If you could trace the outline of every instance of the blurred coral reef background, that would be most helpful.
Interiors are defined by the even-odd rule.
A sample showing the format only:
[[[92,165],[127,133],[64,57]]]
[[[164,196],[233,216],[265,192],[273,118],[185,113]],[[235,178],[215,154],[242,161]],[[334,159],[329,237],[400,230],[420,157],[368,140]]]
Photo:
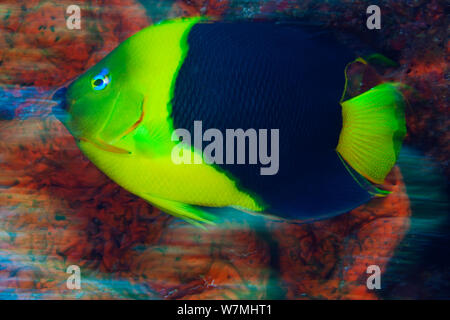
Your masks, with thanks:
[[[100,60],[122,41],[147,25],[172,17],[204,14],[227,19],[243,18],[256,19],[274,18],[306,20],[344,32],[351,32],[372,47],[397,61],[401,67],[384,70],[384,78],[400,81],[411,87],[407,94],[409,105],[407,142],[437,160],[446,177],[450,175],[448,164],[449,145],[448,116],[448,54],[450,50],[443,1],[383,1],[382,30],[368,31],[365,25],[368,1],[142,1],[127,0],[45,1],[1,0],[0,5],[0,207],[0,298],[75,299],[218,299],[376,299],[382,297],[366,287],[367,265],[379,265],[383,273],[410,228],[411,205],[400,168],[393,169],[385,187],[394,192],[384,198],[378,198],[342,216],[305,225],[265,221],[258,229],[238,218],[228,220],[225,224],[203,231],[161,212],[112,182],[82,155],[70,134],[51,113],[51,93],[59,86],[72,79]],[[81,30],[69,30],[66,26],[66,9],[71,3],[81,6]],[[81,269],[81,290],[66,289],[68,265],[78,265]],[[435,291],[408,287],[412,298],[431,298]]]

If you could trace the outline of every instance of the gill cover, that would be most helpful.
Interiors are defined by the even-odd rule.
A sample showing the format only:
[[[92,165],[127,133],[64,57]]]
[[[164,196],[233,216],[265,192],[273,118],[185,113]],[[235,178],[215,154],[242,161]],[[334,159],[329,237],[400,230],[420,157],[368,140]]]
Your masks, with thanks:
[[[69,86],[66,99],[67,99],[69,116],[65,125],[76,138],[91,141],[99,141],[111,144],[118,140],[131,127],[138,121],[142,113],[143,94],[133,89],[133,81],[127,81],[127,76],[122,67],[115,67],[119,65],[117,61],[121,55],[115,55],[119,50],[116,49],[103,61],[89,70]]]

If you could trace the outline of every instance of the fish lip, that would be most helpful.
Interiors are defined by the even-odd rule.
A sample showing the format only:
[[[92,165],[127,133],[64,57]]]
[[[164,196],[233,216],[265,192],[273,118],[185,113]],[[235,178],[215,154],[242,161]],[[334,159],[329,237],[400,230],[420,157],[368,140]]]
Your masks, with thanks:
[[[52,100],[57,103],[53,106],[52,111],[54,111],[53,109],[60,111],[61,110],[67,111],[67,106],[68,108],[66,96],[68,88],[66,86],[62,86],[55,90],[51,96],[51,100]]]
[[[67,92],[69,88],[69,86],[77,79],[75,78],[65,82],[65,83],[55,89],[51,94],[51,100],[52,100],[57,103],[52,107],[60,108],[58,109],[68,111],[69,104],[68,106],[67,101]]]

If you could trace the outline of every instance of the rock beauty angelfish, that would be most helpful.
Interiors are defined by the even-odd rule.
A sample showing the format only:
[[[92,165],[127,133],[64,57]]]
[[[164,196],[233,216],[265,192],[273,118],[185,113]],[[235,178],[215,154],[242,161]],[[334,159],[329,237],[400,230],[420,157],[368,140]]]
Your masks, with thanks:
[[[102,171],[121,186],[166,212],[196,224],[215,220],[207,209],[232,207],[247,212],[301,220],[320,219],[346,212],[370,200],[379,190],[375,184],[381,184],[395,163],[405,134],[404,100],[397,83],[382,83],[355,97],[342,102],[346,84],[345,67],[359,57],[325,34],[299,26],[272,22],[221,22],[195,17],[166,21],[146,28],[127,39],[101,61],[68,85],[58,90],[54,97],[67,112],[62,121],[74,137],[83,153]],[[203,129],[214,128],[224,133],[227,129],[279,129],[278,145],[279,163],[275,174],[261,175],[261,166],[247,163],[174,163],[171,152],[182,142],[173,139],[174,130],[182,128],[194,133],[194,121],[201,121]],[[178,149],[189,154],[189,158],[200,155],[202,151],[191,146]]]

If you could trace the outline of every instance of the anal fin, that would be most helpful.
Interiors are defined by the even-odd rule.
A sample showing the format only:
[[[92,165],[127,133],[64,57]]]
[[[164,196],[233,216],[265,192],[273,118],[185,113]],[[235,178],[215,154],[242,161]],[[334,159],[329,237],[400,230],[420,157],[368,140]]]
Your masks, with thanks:
[[[171,200],[160,198],[156,196],[147,194],[140,196],[149,202],[163,211],[172,215],[180,218],[185,220],[190,223],[204,228],[203,223],[214,225],[214,221],[217,220],[215,216],[206,212],[199,207],[192,205],[179,202]]]

